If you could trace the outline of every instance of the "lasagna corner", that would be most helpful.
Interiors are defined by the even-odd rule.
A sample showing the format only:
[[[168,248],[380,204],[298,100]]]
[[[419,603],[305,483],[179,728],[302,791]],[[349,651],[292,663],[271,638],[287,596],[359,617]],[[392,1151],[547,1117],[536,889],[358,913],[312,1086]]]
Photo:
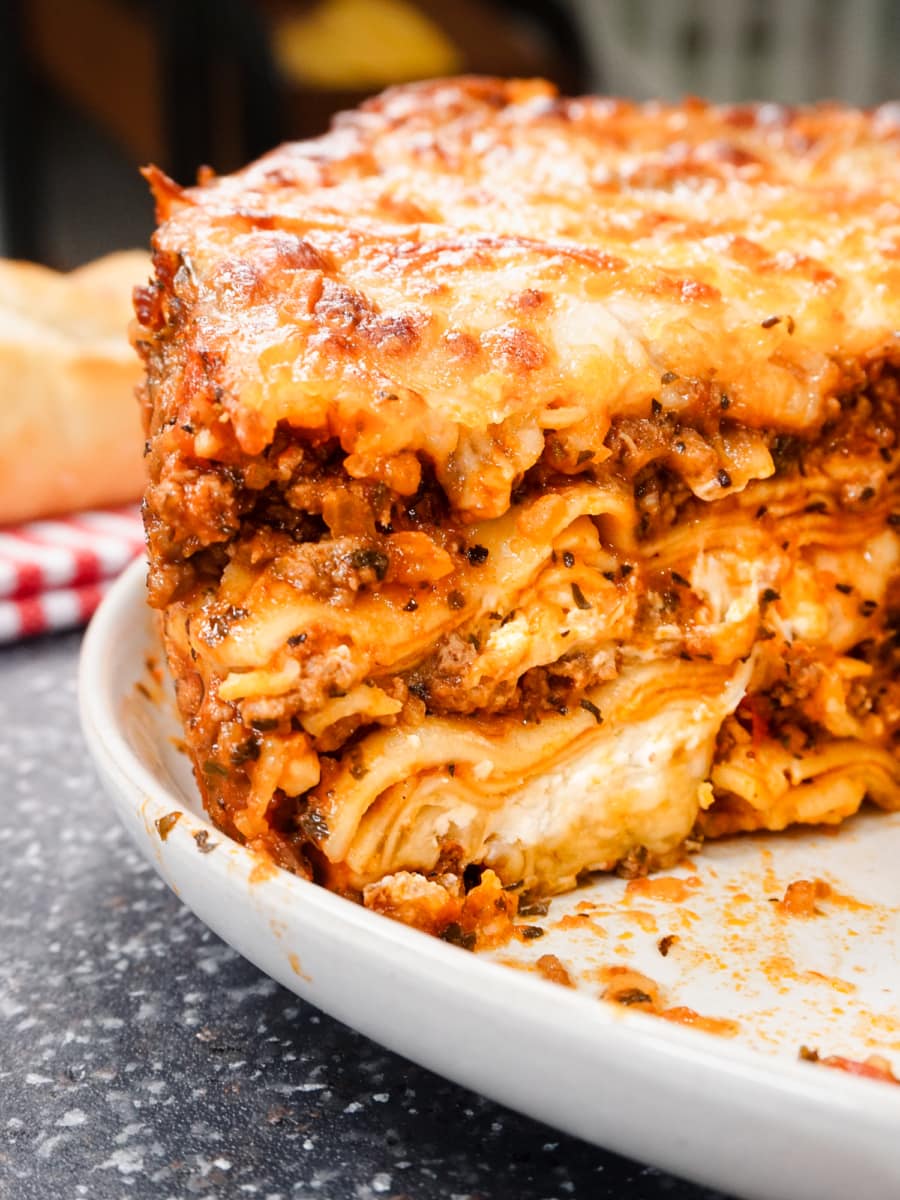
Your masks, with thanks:
[[[325,137],[280,148],[239,173],[183,189],[150,170],[158,207],[154,283],[137,293],[134,341],[147,367],[143,397],[150,476],[145,502],[151,604],[162,611],[165,643],[199,787],[214,822],[286,868],[434,932],[472,932],[509,917],[508,895],[558,893],[591,871],[642,873],[670,862],[705,836],[843,820],[865,801],[900,809],[900,122],[894,109],[674,106],[558,96],[544,83],[461,78],[396,89],[337,119]]]

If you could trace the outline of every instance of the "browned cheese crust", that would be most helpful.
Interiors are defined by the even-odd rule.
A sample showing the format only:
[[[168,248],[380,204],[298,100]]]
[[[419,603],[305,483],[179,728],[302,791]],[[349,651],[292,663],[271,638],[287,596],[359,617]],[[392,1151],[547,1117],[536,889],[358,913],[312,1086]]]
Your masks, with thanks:
[[[183,189],[151,170],[160,222],[154,241],[155,282],[136,296],[150,476],[145,505],[152,605],[165,611],[167,646],[199,784],[216,822],[286,865],[393,912],[431,912],[421,923],[437,928],[466,867],[546,892],[569,886],[587,869],[641,870],[677,855],[687,836],[844,818],[868,796],[891,808],[900,803],[898,379],[900,363],[900,116],[896,110],[640,104],[599,98],[561,99],[545,83],[464,78],[396,89],[337,119],[325,137],[280,148],[236,174]],[[623,807],[598,811],[587,779],[605,761]],[[660,763],[645,762],[627,734],[642,722],[642,738],[660,738]]]

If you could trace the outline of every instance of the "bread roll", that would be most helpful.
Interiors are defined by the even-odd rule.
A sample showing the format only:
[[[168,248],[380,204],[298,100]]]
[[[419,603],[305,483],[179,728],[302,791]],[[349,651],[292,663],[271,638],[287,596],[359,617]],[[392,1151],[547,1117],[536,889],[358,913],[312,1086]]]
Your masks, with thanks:
[[[133,285],[145,282],[149,272],[149,256],[136,250],[112,254],[64,275],[36,264],[0,260],[0,525],[78,509],[129,502],[139,498],[143,485],[143,434],[134,390],[141,377],[141,367],[128,341],[127,328],[133,314],[131,296]]]

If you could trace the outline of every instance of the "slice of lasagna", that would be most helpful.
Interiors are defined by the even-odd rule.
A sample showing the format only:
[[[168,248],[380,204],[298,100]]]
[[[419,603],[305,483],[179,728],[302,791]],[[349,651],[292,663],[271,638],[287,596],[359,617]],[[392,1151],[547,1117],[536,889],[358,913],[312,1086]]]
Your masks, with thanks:
[[[154,238],[156,282],[137,294],[136,344],[147,365],[144,399],[151,481],[146,496],[150,603],[162,612],[165,642],[200,790],[216,824],[283,866],[426,927],[442,928],[480,874],[538,894],[571,888],[585,871],[648,871],[705,836],[845,819],[865,800],[900,808],[900,111],[649,105],[557,97],[545,83],[465,79],[399,88],[338,119],[324,138],[279,149],[239,173],[183,190],[151,170],[161,224]]]

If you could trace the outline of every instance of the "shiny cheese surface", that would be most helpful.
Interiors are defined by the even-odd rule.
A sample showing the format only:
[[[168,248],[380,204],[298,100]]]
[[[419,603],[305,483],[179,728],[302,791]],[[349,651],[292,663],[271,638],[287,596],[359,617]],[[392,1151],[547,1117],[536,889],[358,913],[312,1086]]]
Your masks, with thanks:
[[[718,108],[695,102],[673,107],[593,98],[562,100],[545,83],[463,79],[398,88],[341,117],[323,138],[282,147],[235,175],[184,190],[154,175],[161,225],[156,237],[158,273],[170,295],[170,318],[186,324],[197,355],[172,350],[157,401],[161,415],[175,415],[182,378],[222,396],[223,424],[199,431],[197,451],[205,456],[233,435],[243,452],[259,453],[279,422],[340,437],[350,474],[414,492],[420,475],[411,454],[427,454],[456,507],[477,518],[502,513],[514,477],[539,459],[546,429],[563,430],[571,452],[599,445],[615,415],[642,414],[653,396],[669,411],[689,415],[727,393],[735,421],[798,432],[817,429],[859,365],[897,352],[900,309],[900,117],[894,105],[869,114],[828,106],[796,111],[772,106]]]

